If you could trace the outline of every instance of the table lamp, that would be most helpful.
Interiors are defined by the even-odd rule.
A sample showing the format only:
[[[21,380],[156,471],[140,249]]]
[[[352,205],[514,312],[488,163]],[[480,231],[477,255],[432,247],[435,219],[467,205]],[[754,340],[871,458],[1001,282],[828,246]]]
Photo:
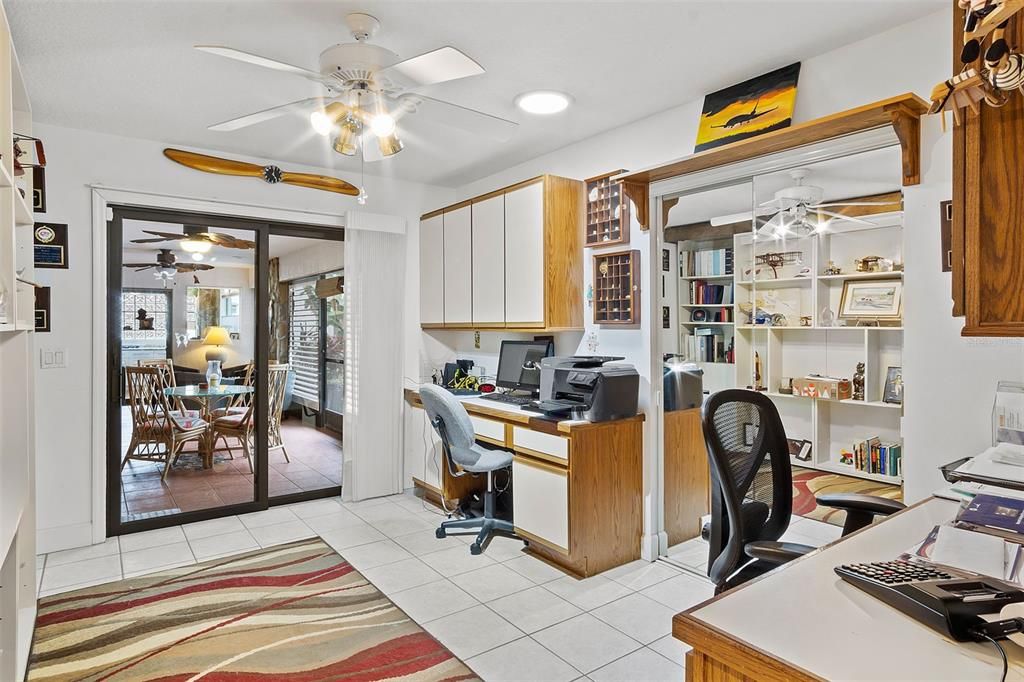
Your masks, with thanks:
[[[231,341],[229,333],[225,328],[217,326],[211,326],[206,329],[206,334],[203,340],[204,345],[213,346],[206,351],[206,361],[218,360],[223,364],[227,358],[222,346],[226,345],[230,345]]]

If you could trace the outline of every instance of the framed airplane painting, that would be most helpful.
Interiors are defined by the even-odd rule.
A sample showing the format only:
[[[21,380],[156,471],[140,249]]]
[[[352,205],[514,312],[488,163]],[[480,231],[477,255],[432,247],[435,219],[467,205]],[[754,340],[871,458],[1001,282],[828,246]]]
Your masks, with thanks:
[[[707,95],[704,102],[694,152],[701,152],[791,126],[796,97],[797,84],[800,71],[800,63],[796,63]]]

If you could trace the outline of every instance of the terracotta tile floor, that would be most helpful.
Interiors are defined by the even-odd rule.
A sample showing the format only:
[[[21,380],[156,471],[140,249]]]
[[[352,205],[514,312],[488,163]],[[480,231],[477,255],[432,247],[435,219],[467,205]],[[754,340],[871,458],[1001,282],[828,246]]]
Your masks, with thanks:
[[[130,461],[122,471],[122,517],[125,521],[246,502],[253,500],[253,477],[239,447],[232,442],[234,460],[223,449],[216,451],[213,469],[202,470],[198,453],[186,452],[172,469],[165,481],[161,481],[162,466],[157,463]],[[282,424],[282,436],[291,461],[287,463],[280,449],[269,453],[269,494],[275,496],[336,486],[341,484],[342,450],[341,442],[331,432],[319,430],[297,419],[287,419]],[[122,420],[122,442],[125,450],[130,439],[131,429],[130,416],[126,413]]]

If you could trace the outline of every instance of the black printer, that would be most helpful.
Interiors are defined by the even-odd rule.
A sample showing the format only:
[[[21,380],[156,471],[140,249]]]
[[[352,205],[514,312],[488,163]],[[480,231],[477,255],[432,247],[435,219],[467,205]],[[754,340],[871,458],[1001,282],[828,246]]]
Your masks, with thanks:
[[[593,422],[602,422],[631,417],[638,413],[639,374],[631,364],[605,364],[625,358],[609,356],[565,356],[543,358],[541,362],[541,381],[540,400],[536,406],[547,415],[563,419],[583,419]]]

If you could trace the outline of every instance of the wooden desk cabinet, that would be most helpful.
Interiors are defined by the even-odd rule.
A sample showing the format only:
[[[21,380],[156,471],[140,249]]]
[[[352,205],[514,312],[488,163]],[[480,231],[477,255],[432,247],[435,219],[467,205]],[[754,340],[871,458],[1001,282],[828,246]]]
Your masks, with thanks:
[[[643,416],[597,424],[575,421],[554,422],[533,414],[471,399],[463,402],[473,422],[478,440],[513,450],[513,513],[517,535],[528,541],[530,551],[584,578],[640,558],[643,519],[642,442]],[[485,477],[451,477],[444,465],[439,440],[428,424],[417,392],[406,390],[406,469],[412,483],[434,500],[445,499],[449,506],[468,490],[485,486]],[[440,467],[422,467],[425,441],[430,449],[426,460],[439,463]],[[430,430],[424,437],[423,424]]]
[[[700,518],[710,512],[710,469],[703,435],[700,408],[664,413],[664,475],[665,527],[670,547],[700,535],[701,527]]]

